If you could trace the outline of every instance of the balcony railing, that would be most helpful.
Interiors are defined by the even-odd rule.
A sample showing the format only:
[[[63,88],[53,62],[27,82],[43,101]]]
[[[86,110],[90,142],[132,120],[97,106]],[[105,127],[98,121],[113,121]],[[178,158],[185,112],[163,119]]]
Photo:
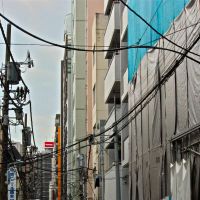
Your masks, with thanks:
[[[112,8],[109,19],[106,30],[104,37],[104,46],[107,48],[116,47],[120,41],[120,3],[118,2],[114,2]],[[109,54],[109,52],[105,52],[105,57],[108,58]]]

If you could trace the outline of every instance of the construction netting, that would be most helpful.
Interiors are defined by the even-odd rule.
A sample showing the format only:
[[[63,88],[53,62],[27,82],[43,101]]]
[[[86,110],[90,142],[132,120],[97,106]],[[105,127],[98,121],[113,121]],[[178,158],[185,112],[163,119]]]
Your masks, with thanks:
[[[140,53],[140,63],[138,60],[138,67],[137,72],[131,63],[135,61],[135,57],[128,61],[131,67],[129,75],[135,74],[129,90],[129,110],[134,110],[130,118],[132,119],[129,126],[130,150],[129,170],[130,196],[130,200],[140,200],[177,199],[187,200],[192,199],[196,200],[200,198],[199,190],[200,185],[199,160],[198,156],[193,158],[189,157],[184,158],[185,162],[183,164],[183,156],[174,162],[171,153],[171,146],[170,139],[174,136],[191,128],[200,122],[200,65],[193,58],[199,61],[199,56],[190,53],[185,58],[185,51],[163,38],[160,38],[154,46],[161,47],[177,51],[182,53],[177,53],[161,49],[153,49],[146,51],[142,50]],[[170,25],[165,35],[169,40],[174,42],[178,45],[195,53],[200,55],[200,42],[199,38],[200,28],[200,4],[199,0],[191,0],[179,15]],[[148,3],[153,2],[149,0],[144,0],[146,3],[144,7],[139,6],[141,1],[137,1],[138,6],[133,2],[132,6],[142,9],[146,17],[151,16],[147,10],[152,6]],[[160,13],[161,16],[168,18],[167,13],[173,10],[169,7],[163,6],[163,11],[165,14]],[[186,143],[192,142],[192,136],[197,139],[200,135],[198,131],[185,140]],[[143,30],[129,30],[129,34],[134,34],[139,31],[141,34]],[[160,30],[164,32],[164,28],[167,29],[167,25],[160,25]],[[132,51],[136,57],[136,50],[129,50],[129,59]],[[181,2],[180,7],[184,1],[173,0],[175,2]],[[157,36],[148,36],[151,40]],[[167,0],[162,3],[171,2],[171,0]],[[136,42],[140,37],[138,38],[130,43]],[[156,3],[153,7],[155,13]],[[171,170],[169,164],[172,163]],[[182,176],[176,174],[180,172]],[[184,172],[184,182],[182,177]],[[192,183],[194,187],[189,187]],[[165,20],[170,23],[169,19]],[[198,146],[196,150],[200,150]],[[189,180],[193,180],[191,184]],[[149,34],[152,33],[149,29]]]
[[[180,13],[188,2],[190,0],[129,0],[128,5],[132,8],[157,30],[162,34],[166,32],[172,22]],[[135,45],[133,44],[142,45],[154,45],[161,36],[154,31],[137,16],[132,12],[128,9],[128,45]],[[135,74],[141,61],[147,50],[148,49],[129,49],[128,54],[128,76],[130,82]]]

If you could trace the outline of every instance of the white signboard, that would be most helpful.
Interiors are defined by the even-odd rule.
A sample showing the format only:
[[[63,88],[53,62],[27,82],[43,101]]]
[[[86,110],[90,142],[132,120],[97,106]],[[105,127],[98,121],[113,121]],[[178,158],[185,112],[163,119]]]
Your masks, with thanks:
[[[10,167],[7,172],[8,189],[8,200],[16,200],[16,171],[14,167]]]

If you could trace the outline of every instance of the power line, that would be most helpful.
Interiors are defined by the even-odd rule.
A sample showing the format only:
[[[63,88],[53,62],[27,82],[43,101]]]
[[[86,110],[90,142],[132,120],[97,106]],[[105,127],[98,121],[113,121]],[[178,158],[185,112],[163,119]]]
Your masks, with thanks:
[[[29,104],[30,104],[30,110],[31,120],[32,134],[34,145],[35,148],[36,146],[35,139],[33,129],[33,125],[32,112],[31,101],[26,102]],[[10,99],[12,103],[15,107],[20,109],[21,107],[15,103],[13,99],[11,97],[9,93],[8,92],[9,101]],[[6,90],[5,85],[3,81],[2,77],[0,77],[0,80],[1,84],[4,88],[5,91],[5,88]],[[20,124],[15,124],[18,125]]]
[[[10,59],[10,57],[11,57],[13,64],[17,73],[20,78],[26,89],[26,91],[29,91],[27,86],[22,78],[18,68],[16,65],[14,58],[11,51],[9,43],[10,39],[11,36],[7,36],[9,39],[7,39],[2,25],[0,21],[0,27],[6,46],[6,64],[7,65]],[[7,96],[6,100],[8,101],[8,106],[9,104],[9,100],[11,100],[13,105],[17,108],[21,110],[22,108],[22,106],[26,105],[30,102],[25,103],[21,103],[21,101],[16,98],[12,99],[9,93],[9,84],[7,78],[7,66],[6,66],[5,73],[5,82],[4,84],[3,76],[0,77],[2,85],[5,91],[4,92]],[[8,162],[1,168],[4,168],[6,171],[7,169],[7,164],[9,164],[9,166],[13,166],[12,165],[16,166],[17,160],[15,156],[12,143],[8,136],[7,137],[8,131],[6,130],[5,132],[5,129],[4,124],[3,127],[4,138],[6,134],[8,143],[10,144],[11,153],[13,154],[13,158],[11,155],[11,157],[14,161],[14,163],[10,162]],[[20,175],[21,175],[19,171],[19,176],[21,187],[22,189],[22,181]],[[24,184],[24,179],[25,181],[26,177],[27,176],[23,177],[23,192],[25,187],[26,188]],[[9,118],[9,105],[6,109],[7,113],[8,113],[7,115]],[[6,147],[3,148],[7,151],[7,147],[8,145],[6,142]],[[26,162],[25,160],[25,164],[24,169],[26,166]],[[10,127],[8,122],[8,124],[7,127]],[[11,27],[10,23],[8,27]],[[20,105],[18,107],[17,103]],[[11,35],[11,31],[10,31],[10,35]],[[5,102],[5,97],[4,100]],[[17,102],[16,104],[15,101]],[[6,160],[7,162],[7,157]],[[11,30],[11,28],[9,29]],[[7,131],[7,135],[6,133]],[[24,124],[23,125],[24,127]],[[6,128],[7,129],[9,128]],[[24,174],[25,176],[25,173]]]
[[[132,109],[119,119],[112,125],[103,131],[102,131],[98,134],[92,135],[95,137],[97,137],[103,134],[112,129],[126,118],[135,110],[155,91],[162,85],[166,82],[176,69],[184,59],[189,51],[186,51],[179,59],[174,61],[171,66],[171,67],[168,68],[162,76],[160,81],[156,83],[155,84],[148,92],[144,94],[142,98],[135,103],[135,106],[132,107]],[[79,141],[61,149],[62,151],[77,145],[87,140],[91,137],[91,135],[79,140]],[[189,49],[192,49],[199,39],[200,37],[200,35],[198,35],[196,39],[195,38],[193,44],[189,45],[191,46],[187,48]],[[84,145],[86,146],[82,146],[81,148],[84,148],[90,145]],[[113,134],[109,137],[111,138],[115,135]],[[48,156],[49,154],[52,155],[52,153],[50,153],[46,155]],[[118,133],[117,131],[115,134]],[[57,152],[59,151],[54,151]]]
[[[91,150],[91,146],[90,144],[89,148],[88,161],[88,167],[89,169],[90,158]]]
[[[17,73],[21,80],[24,85],[27,89],[29,92],[29,90],[22,77],[21,76],[21,75],[16,65],[16,63],[13,56],[9,45],[7,39],[2,25],[0,21],[0,27],[3,37],[5,43],[7,48],[8,48],[8,51],[10,55],[12,61]]]
[[[9,45],[14,46],[34,46],[49,47],[54,47],[54,46],[49,44],[35,43],[12,43]],[[200,23],[200,22],[195,22],[197,23],[194,23],[190,25],[184,27],[176,30],[172,32],[165,34],[165,36],[169,36],[182,31],[192,27],[193,26],[195,26]],[[89,47],[93,48],[94,46],[88,45],[84,45],[78,44],[77,45],[73,44],[72,46],[72,44],[69,46],[74,47],[86,47],[90,48]],[[161,38],[159,36],[158,38],[151,40],[142,44],[142,45],[146,45],[153,42],[154,42]],[[110,46],[98,45],[100,46],[95,46],[96,48],[105,48]],[[0,42],[0,45],[4,45],[6,43]],[[126,46],[120,46],[123,47],[128,47]],[[135,45],[137,44],[136,42]]]
[[[183,53],[182,55],[184,55]],[[187,53],[187,52],[186,51],[186,53]]]
[[[132,109],[119,119],[117,120],[116,124],[118,124],[130,115],[133,111],[137,109],[137,107],[143,103],[155,90],[167,81],[169,76],[172,75],[172,74],[175,70],[180,64],[186,56],[185,55],[190,51],[186,51],[179,59],[180,60],[175,60],[171,67],[170,67],[164,72],[166,73],[162,75],[161,80],[160,82],[155,83],[155,84],[152,89],[145,93],[141,99],[137,102],[136,101],[135,106],[132,107]],[[200,35],[198,35],[196,39],[195,38],[193,44],[188,47],[188,49],[192,49],[197,42],[199,41],[200,37]],[[103,133],[107,132],[107,131],[113,129],[115,125],[115,123],[103,131]],[[100,133],[95,136],[100,136],[102,133]]]
[[[162,5],[164,0],[161,0],[161,1],[157,8],[150,21],[150,23],[151,23],[158,11],[161,5]],[[147,26],[140,39],[140,42],[143,36],[144,36],[148,28],[148,26]]]
[[[11,97],[9,93],[8,94],[9,100],[11,100],[13,105],[17,108],[20,108],[20,106],[16,104],[12,98]],[[3,87],[5,91],[6,89],[6,88],[3,80],[1,76],[0,77],[1,84]],[[8,91],[7,90],[7,92],[8,92]]]
[[[55,173],[60,172],[63,174],[65,174],[69,172],[72,172],[82,170],[83,169],[92,170],[94,170],[86,167],[79,168],[75,168],[67,170],[62,171],[64,170],[53,170],[44,168],[36,167],[33,166],[33,168],[43,171]]]
[[[7,38],[6,38],[4,30],[2,25],[0,21],[0,27],[3,37],[3,38],[8,49],[8,51],[10,55],[12,61],[17,73],[19,76],[22,82],[26,88],[29,93],[29,91],[28,87],[25,83],[16,65],[16,63],[13,56],[9,45],[7,41]],[[32,133],[34,145],[36,147],[34,135],[33,130],[33,125],[32,112],[31,101],[30,101],[25,104],[22,105],[28,105],[26,104],[30,103],[30,107],[31,121]],[[14,106],[19,108],[12,99],[13,98],[10,98],[13,104],[16,105]],[[2,80],[1,82],[3,84],[4,84]],[[8,96],[10,97],[10,95]]]
[[[85,138],[80,141],[80,142],[76,143],[71,143],[73,144],[66,146],[68,147],[64,147],[58,150],[53,151],[49,153],[41,154],[33,156],[35,157],[25,159],[24,161],[19,161],[21,162],[17,163],[22,165],[26,162],[27,164],[31,163],[36,162],[39,160],[46,159],[50,157],[52,157],[53,154],[57,155],[62,151],[66,151],[66,148],[67,150],[70,146],[70,148],[74,146],[75,146],[80,143],[81,141],[82,142],[86,141],[88,137]],[[86,144],[86,145],[79,147],[78,148],[67,151],[67,154],[71,153],[80,149],[85,148],[89,146],[90,146],[90,144]],[[8,163],[6,162],[4,163],[0,163],[1,165],[6,164]]]
[[[2,14],[0,12],[0,16],[5,20],[21,31],[30,36],[34,38],[50,45],[66,49],[71,50],[85,52],[116,52],[129,49],[137,48],[154,49],[160,49],[173,52],[182,55],[182,53],[178,51],[170,49],[153,46],[147,45],[132,45],[124,47],[109,49],[93,49],[77,48],[70,45],[68,45],[68,46],[55,43],[42,38],[36,35],[35,35],[28,31],[24,29],[10,20]],[[187,58],[192,60],[200,64],[200,62],[197,60],[187,55],[186,56]],[[173,42],[174,44],[175,45],[184,50],[186,50],[185,48],[181,47]],[[196,55],[200,57],[200,55],[196,54],[197,53],[189,52]],[[167,40],[172,41],[167,38]],[[165,36],[162,37],[166,38]]]
[[[50,47],[54,47],[53,45],[40,43],[12,43],[9,45],[14,46],[33,46]],[[182,31],[192,27],[195,26],[200,23],[199,20],[198,22],[191,24],[182,28],[176,30],[172,32],[165,34],[165,36],[169,36]],[[94,48],[94,46],[88,45],[83,45],[79,44],[75,45],[76,44],[70,44],[70,47],[81,47]],[[159,36],[158,38],[151,40],[140,45],[146,45],[156,41],[161,38]],[[100,45],[99,46],[95,46],[95,48],[107,48],[110,46]],[[0,45],[5,45],[5,43],[4,42],[0,42]],[[127,46],[119,46],[122,47],[129,47]],[[137,43],[136,43],[132,45],[137,45]]]
[[[175,67],[171,69],[167,70],[170,71],[164,75],[163,76],[161,80],[161,82],[157,83],[153,88],[142,97],[128,113],[123,116],[112,125],[103,131],[98,134],[94,135],[94,137],[97,137],[110,130],[117,124],[118,124],[130,115],[133,111],[137,109],[137,107],[143,103],[151,94],[167,80],[169,75],[176,69],[183,60],[185,56],[185,55],[178,61],[177,59],[175,62]],[[63,149],[60,150],[62,150],[73,147],[81,142],[88,140],[89,136],[85,138],[84,138],[80,141],[78,141],[78,142],[68,146]],[[194,46],[199,39],[199,37],[198,37],[193,44],[194,45],[191,45],[190,49]],[[128,124],[122,125],[124,126],[119,129],[121,131],[124,127],[128,125],[130,123],[126,123]],[[110,137],[109,135],[109,139],[113,137],[114,135],[113,133]],[[188,51],[184,53],[187,54],[188,52]],[[119,132],[118,130],[117,134]],[[85,145],[88,146],[90,145]],[[56,152],[58,152],[57,150]],[[51,152],[50,154],[52,154]]]
[[[139,18],[149,27],[156,33],[163,38],[172,44],[180,48],[185,51],[187,51],[192,54],[197,56],[200,57],[200,55],[194,52],[188,51],[189,50],[185,48],[172,41],[166,37],[166,36],[162,34],[149,23],[140,15],[132,8],[128,5],[122,0],[118,0],[125,6],[133,13]]]

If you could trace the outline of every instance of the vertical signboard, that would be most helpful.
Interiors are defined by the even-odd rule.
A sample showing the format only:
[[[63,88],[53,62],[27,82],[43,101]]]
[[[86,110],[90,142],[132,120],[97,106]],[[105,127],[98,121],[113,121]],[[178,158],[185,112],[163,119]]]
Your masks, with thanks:
[[[7,175],[8,187],[8,200],[16,200],[16,171],[14,167],[10,167],[7,171]]]

